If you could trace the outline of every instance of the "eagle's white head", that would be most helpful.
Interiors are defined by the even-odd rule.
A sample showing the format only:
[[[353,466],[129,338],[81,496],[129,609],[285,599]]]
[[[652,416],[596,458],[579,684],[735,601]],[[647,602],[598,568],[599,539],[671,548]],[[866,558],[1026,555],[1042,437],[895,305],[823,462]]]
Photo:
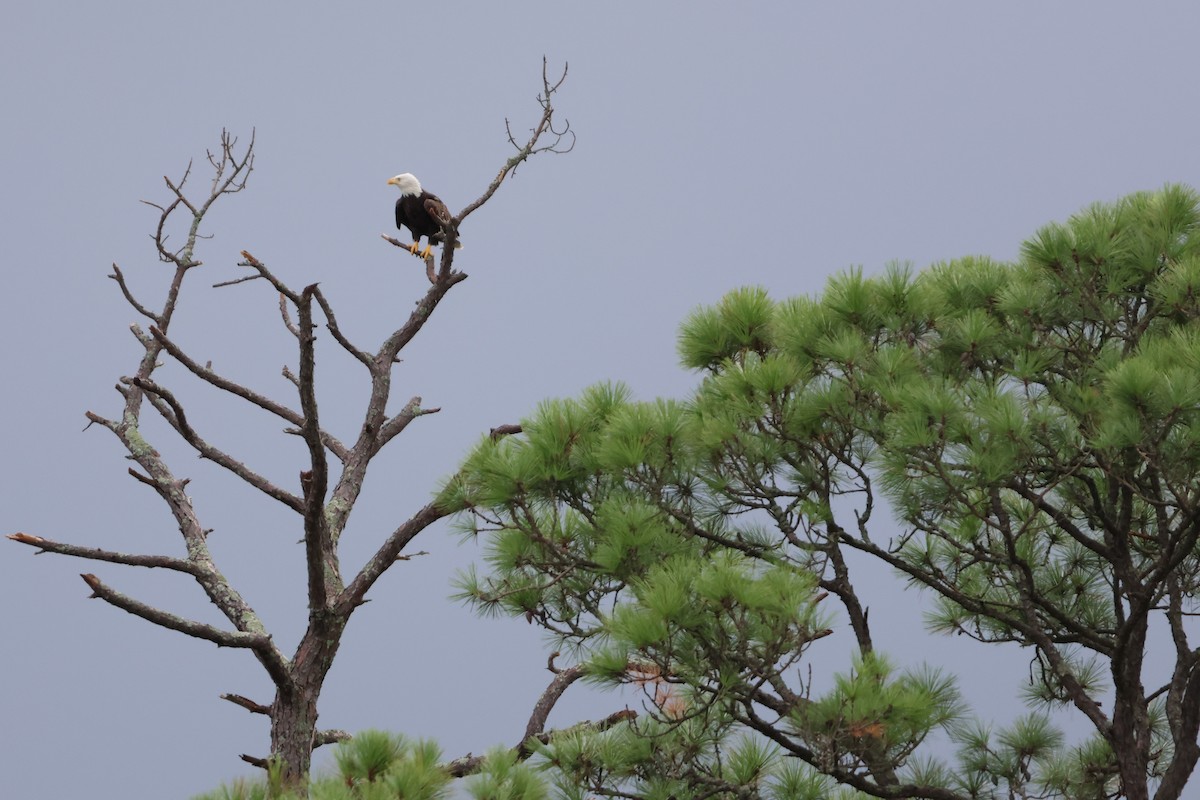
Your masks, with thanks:
[[[390,178],[386,183],[397,186],[400,190],[402,195],[420,195],[422,191],[421,185],[417,178],[411,173],[403,173]]]

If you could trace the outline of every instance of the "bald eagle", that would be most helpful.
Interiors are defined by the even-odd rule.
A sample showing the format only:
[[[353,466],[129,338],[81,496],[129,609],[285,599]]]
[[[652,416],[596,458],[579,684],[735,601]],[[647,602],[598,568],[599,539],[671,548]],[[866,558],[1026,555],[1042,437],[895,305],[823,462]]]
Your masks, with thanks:
[[[443,223],[450,221],[451,215],[446,205],[436,195],[424,190],[416,177],[410,173],[403,173],[389,179],[387,184],[397,186],[402,194],[395,204],[396,229],[408,228],[414,239],[409,251],[414,255],[425,259],[429,254],[432,246],[441,244],[444,239]],[[428,243],[423,251],[418,252],[420,237],[428,236]],[[456,241],[456,246],[461,247],[461,243]]]

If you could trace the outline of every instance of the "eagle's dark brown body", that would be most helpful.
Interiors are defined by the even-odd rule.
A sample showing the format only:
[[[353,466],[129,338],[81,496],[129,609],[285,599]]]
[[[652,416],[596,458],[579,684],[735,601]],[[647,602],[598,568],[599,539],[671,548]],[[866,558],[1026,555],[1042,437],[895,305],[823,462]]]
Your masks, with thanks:
[[[441,244],[445,238],[443,224],[450,220],[451,215],[446,205],[435,195],[423,189],[416,177],[409,173],[403,173],[392,178],[387,182],[400,188],[401,196],[395,203],[395,216],[397,229],[407,228],[412,234],[414,241],[410,251],[418,255],[420,239],[425,236],[429,243],[419,255],[427,257],[432,246]]]
[[[431,245],[440,245],[444,238],[440,220],[447,220],[451,217],[446,206],[436,195],[424,190],[418,195],[402,195],[395,203],[395,215],[397,230],[407,227],[416,242],[422,237],[427,237]]]

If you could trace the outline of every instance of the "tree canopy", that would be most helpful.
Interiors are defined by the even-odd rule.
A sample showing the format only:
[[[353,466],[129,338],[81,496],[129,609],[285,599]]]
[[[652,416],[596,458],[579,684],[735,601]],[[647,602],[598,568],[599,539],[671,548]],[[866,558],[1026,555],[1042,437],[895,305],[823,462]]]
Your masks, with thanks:
[[[1194,642],[1200,529],[1200,197],[1187,187],[1171,186],[1088,208],[1031,236],[1015,264],[971,256],[918,271],[896,265],[872,277],[853,269],[830,280],[821,296],[774,300],[759,288],[742,288],[686,319],[678,341],[682,362],[703,377],[687,400],[635,401],[621,384],[598,384],[577,398],[545,402],[510,435],[498,430],[478,446],[440,498],[486,546],[485,568],[462,576],[461,595],[483,611],[523,616],[546,629],[594,682],[639,686],[647,694],[643,715],[613,726],[564,732],[532,747],[564,798],[610,796],[653,800],[690,797],[1179,798],[1200,755],[1200,654]],[[999,726],[977,718],[950,672],[935,665],[900,666],[876,647],[853,569],[865,556],[892,567],[899,581],[933,593],[929,631],[1029,649],[1031,667],[1011,683],[1030,708],[1015,723]],[[857,652],[829,687],[814,687],[805,667],[821,658],[821,639],[840,624],[852,630]],[[1058,730],[1064,714],[1085,720],[1092,734],[1081,740]]]

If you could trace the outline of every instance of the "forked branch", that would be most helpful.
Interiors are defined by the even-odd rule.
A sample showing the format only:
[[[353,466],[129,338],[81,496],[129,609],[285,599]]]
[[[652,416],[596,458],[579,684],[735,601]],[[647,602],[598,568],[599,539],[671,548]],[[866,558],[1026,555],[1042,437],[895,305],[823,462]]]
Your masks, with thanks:
[[[187,422],[183,407],[170,391],[152,381],[134,377],[130,382],[148,394],[152,405],[182,438],[195,449],[200,456],[221,466],[247,483],[299,513],[303,513],[304,505],[299,497],[279,487],[238,460],[202,439]]]
[[[508,176],[515,172],[516,168],[534,154],[544,152],[562,154],[572,151],[575,143],[575,135],[565,118],[560,128],[555,128],[553,98],[567,77],[568,66],[565,62],[561,76],[551,83],[548,73],[547,61],[543,57],[543,92],[537,96],[537,100],[542,109],[542,113],[530,136],[523,145],[518,143],[506,119],[506,128],[509,141],[517,149],[517,153],[508,159],[504,166],[482,195],[463,209],[451,220],[450,225],[456,229],[464,219],[489,200]],[[545,135],[554,136],[554,141],[548,144],[539,144]],[[564,146],[564,140],[568,137],[571,144]]]
[[[157,327],[151,326],[150,333],[159,344],[176,360],[196,376],[213,386],[243,399],[285,420],[298,428],[302,428],[304,419],[302,414],[291,409],[220,375],[207,366],[200,364],[189,356]],[[335,456],[344,461],[348,452],[347,448],[328,432],[322,431],[321,436],[325,444]]]

